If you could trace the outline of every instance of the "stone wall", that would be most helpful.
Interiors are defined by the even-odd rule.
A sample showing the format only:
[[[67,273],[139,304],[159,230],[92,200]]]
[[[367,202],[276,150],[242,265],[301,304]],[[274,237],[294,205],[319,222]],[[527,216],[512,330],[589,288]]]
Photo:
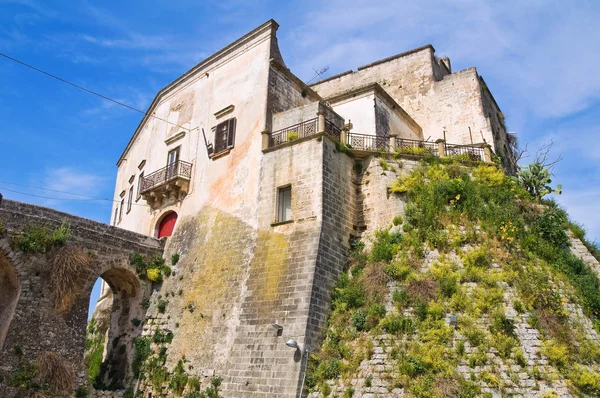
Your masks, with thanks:
[[[423,129],[423,137],[434,141],[444,136],[445,130],[448,143],[471,144],[469,129],[471,129],[474,143],[481,143],[484,139],[496,148],[496,144],[501,145],[505,140],[505,129],[493,129],[486,117],[488,107],[483,102],[483,95],[478,74],[474,67],[450,75],[434,56],[434,49],[430,45],[361,67],[355,72],[342,74],[316,83],[310,86],[326,100],[348,90],[377,82]]]
[[[9,269],[16,274],[20,285],[20,293],[14,307],[14,315],[5,313],[0,316],[3,321],[12,319],[6,330],[6,338],[0,352],[0,372],[8,375],[35,359],[44,351],[56,352],[72,365],[76,372],[78,386],[87,383],[87,376],[83,366],[84,344],[90,295],[94,284],[99,277],[103,277],[112,287],[117,304],[113,309],[120,323],[113,325],[108,338],[117,340],[117,346],[124,345],[126,349],[121,355],[125,368],[132,359],[133,339],[142,331],[129,322],[134,318],[144,319],[143,309],[140,302],[151,294],[152,286],[139,280],[130,261],[132,254],[137,253],[149,256],[162,254],[163,249],[160,241],[135,233],[42,207],[3,199],[0,205],[0,268]],[[64,221],[70,225],[72,238],[66,245],[75,247],[90,256],[90,262],[74,284],[74,303],[60,311],[57,309],[55,292],[51,288],[50,279],[54,270],[49,264],[54,253],[40,254],[29,254],[21,252],[12,242],[12,236],[19,236],[29,225],[41,226],[51,230],[60,226]],[[126,381],[130,375],[126,369],[121,376]],[[8,312],[11,308],[1,307],[2,311]]]

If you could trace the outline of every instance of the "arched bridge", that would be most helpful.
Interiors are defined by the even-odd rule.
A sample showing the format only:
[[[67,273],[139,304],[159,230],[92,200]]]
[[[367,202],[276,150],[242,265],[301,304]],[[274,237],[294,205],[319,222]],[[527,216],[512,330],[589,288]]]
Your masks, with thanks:
[[[141,325],[135,319],[144,320],[144,301],[149,299],[152,292],[152,284],[137,277],[135,266],[131,265],[131,257],[139,253],[146,257],[162,256],[163,246],[159,240],[104,224],[35,205],[0,199],[0,395],[15,389],[7,386],[15,375],[47,353],[57,353],[75,372],[72,389],[88,381],[83,362],[88,309],[91,291],[97,279],[101,276],[113,290],[112,314],[108,332],[107,349],[116,347],[114,355],[119,355],[114,362],[124,367],[112,373],[122,372],[119,377],[127,377],[132,359],[134,339],[141,334]]]

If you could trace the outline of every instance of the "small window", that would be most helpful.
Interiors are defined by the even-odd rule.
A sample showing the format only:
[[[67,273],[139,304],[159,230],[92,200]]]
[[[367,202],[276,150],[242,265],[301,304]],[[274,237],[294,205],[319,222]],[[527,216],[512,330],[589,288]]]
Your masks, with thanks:
[[[168,152],[167,166],[175,163],[179,160],[179,155],[180,147],[178,147]]]
[[[287,186],[278,189],[277,207],[277,222],[283,222],[292,220],[291,197],[291,186]]]
[[[144,176],[144,172],[141,172],[138,178],[138,186],[136,198],[136,201],[140,199],[141,195],[142,185]]]
[[[114,216],[113,225],[116,225],[117,223],[119,211],[119,205],[117,204],[116,208],[115,206],[115,211]]]
[[[127,212],[128,214],[131,210],[133,198],[134,189],[132,185],[129,190],[128,200],[127,207]]]
[[[217,154],[233,147],[234,146],[235,138],[236,118],[232,118],[218,124],[213,130],[214,132],[214,153]]]
[[[119,221],[120,223],[123,217],[123,209],[125,205],[125,201],[126,200],[122,199],[120,204],[119,215]]]

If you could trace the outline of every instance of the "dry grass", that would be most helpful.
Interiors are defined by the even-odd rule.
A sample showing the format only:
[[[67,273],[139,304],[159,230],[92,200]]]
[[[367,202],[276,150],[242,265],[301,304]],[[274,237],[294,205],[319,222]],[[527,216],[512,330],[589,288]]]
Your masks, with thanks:
[[[81,278],[86,276],[89,271],[89,266],[92,260],[89,255],[80,249],[74,246],[63,246],[52,251],[50,255],[51,277],[51,287],[55,295],[55,308],[61,312],[68,312],[81,291]]]
[[[369,297],[376,301],[384,298],[388,291],[387,283],[391,278],[384,272],[382,263],[372,263],[367,266],[364,271],[362,277],[362,282]]]
[[[28,391],[24,397],[25,398],[48,398],[46,395],[39,391]]]
[[[440,397],[445,398],[449,398],[456,397],[460,392],[460,388],[456,380],[452,378],[446,377],[439,377],[435,379],[435,384],[438,391]]]
[[[413,282],[408,285],[406,289],[410,297],[414,297],[427,302],[432,300],[436,298],[438,293],[438,286],[436,281],[431,279],[424,279],[422,280]]]
[[[555,314],[550,311],[543,309],[538,309],[536,312],[539,329],[548,336],[563,342],[567,342],[572,341],[572,337],[571,332],[568,327],[562,324],[559,318]]]
[[[75,373],[71,365],[65,360],[58,353],[45,351],[41,353],[36,360],[36,369],[39,380],[48,384],[53,393],[64,393],[72,391],[75,379]]]

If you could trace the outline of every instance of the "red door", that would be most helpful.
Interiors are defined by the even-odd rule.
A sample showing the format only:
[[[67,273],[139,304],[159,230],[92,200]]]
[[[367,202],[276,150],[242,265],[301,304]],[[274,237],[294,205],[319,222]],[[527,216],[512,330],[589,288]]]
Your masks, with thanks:
[[[158,238],[166,237],[171,236],[177,219],[177,215],[175,212],[171,212],[164,217],[160,223],[158,230]]]

